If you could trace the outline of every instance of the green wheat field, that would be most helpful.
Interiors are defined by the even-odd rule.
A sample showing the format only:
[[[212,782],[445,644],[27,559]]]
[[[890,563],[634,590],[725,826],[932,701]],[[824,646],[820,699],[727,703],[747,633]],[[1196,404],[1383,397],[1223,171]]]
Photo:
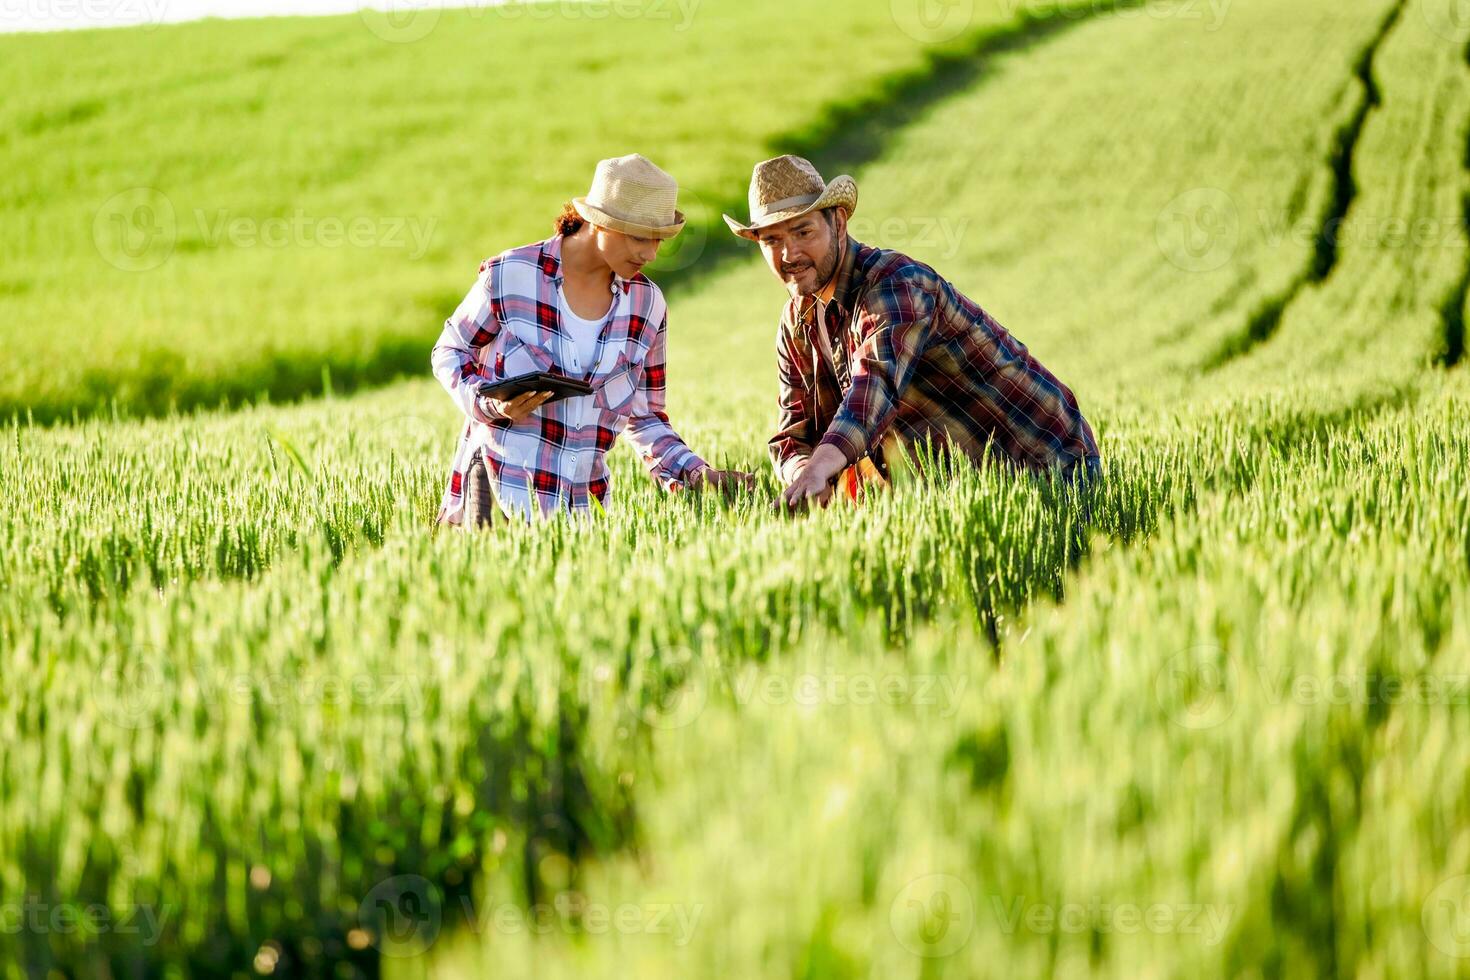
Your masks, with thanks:
[[[1455,977],[1470,974],[1470,390],[1462,359],[1470,269],[1470,10],[1461,0],[559,0],[406,15],[210,21],[152,28],[0,36],[0,978],[673,977]],[[855,236],[926,260],[980,302],[1074,389],[1102,445],[1106,479],[1084,494],[981,470],[897,473],[893,492],[794,519],[772,514],[779,284],[718,216],[741,213],[752,164],[786,151],[859,181]],[[433,528],[460,416],[429,373],[429,350],[486,256],[540,238],[601,157],[643,152],[680,179],[689,226],[650,273],[670,298],[669,414],[696,452],[761,476],[739,499],[659,492],[626,446],[614,451],[615,506],[600,520],[470,535]]]

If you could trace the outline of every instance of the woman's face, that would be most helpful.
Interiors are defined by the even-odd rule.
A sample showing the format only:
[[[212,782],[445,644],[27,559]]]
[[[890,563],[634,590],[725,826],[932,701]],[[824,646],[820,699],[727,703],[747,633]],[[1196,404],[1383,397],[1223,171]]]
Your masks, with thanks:
[[[656,259],[660,243],[658,239],[637,237],[595,226],[593,240],[598,256],[617,274],[625,278],[632,278]]]

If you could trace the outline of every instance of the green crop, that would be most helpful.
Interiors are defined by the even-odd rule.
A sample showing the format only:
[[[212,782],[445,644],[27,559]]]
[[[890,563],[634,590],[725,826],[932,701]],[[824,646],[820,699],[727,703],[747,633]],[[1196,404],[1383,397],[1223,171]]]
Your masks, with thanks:
[[[1470,392],[1463,373],[1470,38],[1434,0],[1234,0],[1234,4],[982,5],[970,32],[939,42],[899,30],[903,4],[777,5],[831,62],[804,90],[766,38],[772,4],[710,4],[652,68],[626,76],[629,125],[708,207],[688,269],[670,270],[670,418],[698,453],[762,475],[756,490],[733,497],[657,491],[626,447],[613,452],[614,505],[597,520],[469,535],[432,527],[460,418],[427,376],[347,393],[388,373],[342,374],[338,357],[427,373],[427,350],[481,255],[530,238],[619,131],[548,118],[532,96],[554,51],[658,33],[661,25],[558,19],[506,28],[484,10],[446,14],[427,40],[385,46],[355,18],[1,40],[0,82],[55,69],[57,84],[5,103],[3,207],[36,237],[6,238],[3,405],[38,407],[0,433],[0,974],[385,976],[1458,976],[1464,973],[1470,701]],[[754,158],[796,148],[861,184],[856,234],[930,262],[980,302],[1074,388],[1104,447],[1106,480],[1085,493],[991,468],[900,468],[892,492],[794,519],[777,517],[764,444],[775,414],[773,339],[783,292],[750,248],[721,240],[715,208],[737,209]],[[90,275],[87,203],[162,142],[139,137],[135,157],[103,129],[152,119],[161,104],[198,148],[158,162],[182,201],[233,201],[256,218],[285,206],[385,216],[407,200],[455,225],[410,272],[390,250],[183,249],[158,269]],[[298,98],[288,80],[379,59],[352,111]],[[116,319],[53,371],[69,334],[30,328],[77,305]],[[284,156],[231,141],[230,105],[256,140],[284,140],[291,119],[313,135]],[[611,60],[568,67],[559,99],[602,90]],[[493,61],[509,89],[466,110],[464,91]],[[478,156],[463,121],[527,133]],[[221,380],[237,407],[174,413]],[[122,378],[108,409],[85,379]],[[177,54],[155,72],[136,60],[153,45]],[[87,160],[72,177],[35,160]],[[482,185],[496,213],[465,211]]]

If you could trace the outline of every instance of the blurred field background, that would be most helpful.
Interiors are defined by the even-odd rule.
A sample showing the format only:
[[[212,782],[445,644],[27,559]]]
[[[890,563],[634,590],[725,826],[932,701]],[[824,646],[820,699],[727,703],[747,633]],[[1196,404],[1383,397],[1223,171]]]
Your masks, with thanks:
[[[888,3],[852,3],[840,18],[818,3],[703,3],[698,0],[620,0],[616,3],[552,3],[353,17],[218,21],[133,30],[0,37],[0,82],[10,94],[0,108],[0,204],[6,225],[0,303],[9,358],[0,375],[0,412],[48,420],[125,409],[152,413],[272,395],[276,399],[322,393],[324,369],[340,389],[423,372],[423,327],[458,302],[481,259],[511,243],[538,240],[610,146],[645,145],[681,180],[693,228],[664,258],[664,270],[684,270],[729,248],[717,208],[742,202],[751,164],[784,146],[815,149],[856,129],[845,122],[939,60],[972,49],[987,32],[1016,25],[1003,0],[984,0],[967,29],[950,44],[923,45],[896,27]],[[812,57],[833,67],[801,85],[784,84],[790,65],[768,42],[771,21],[810,41]],[[79,360],[67,324],[84,325],[88,355]]]
[[[1463,976],[1470,951],[1470,404],[1461,361],[1470,266],[1470,17],[1448,0],[1098,4],[812,2],[704,1],[690,15],[650,0],[594,21],[570,8],[182,25],[152,30],[0,38],[1,405],[5,412],[0,543],[0,909],[102,907],[112,928],[63,928],[46,915],[0,934],[3,975],[562,976]],[[778,283],[718,222],[721,208],[740,215],[751,163],[788,150],[859,180],[857,236],[928,260],[981,302],[1075,389],[1102,442],[1108,480],[1088,504],[984,470],[937,483],[912,473],[888,497],[791,522],[768,515]],[[654,274],[671,299],[670,415],[700,453],[763,472],[762,489],[734,503],[658,494],[625,450],[616,451],[617,508],[599,524],[473,537],[429,532],[457,427],[454,408],[427,375],[428,348],[486,255],[540,237],[599,157],[637,149],[679,176],[692,225]],[[372,225],[359,245],[321,241],[322,220]],[[267,245],[268,220],[301,214],[317,224]],[[222,216],[244,220],[236,239],[207,240]]]

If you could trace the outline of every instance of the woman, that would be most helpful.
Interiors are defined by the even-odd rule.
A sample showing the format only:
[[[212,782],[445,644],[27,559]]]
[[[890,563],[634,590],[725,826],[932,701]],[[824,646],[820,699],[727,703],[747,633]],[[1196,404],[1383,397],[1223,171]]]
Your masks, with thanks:
[[[640,270],[655,259],[661,241],[679,234],[685,219],[676,209],[677,182],[647,159],[637,154],[599,162],[589,194],[566,205],[551,239],[508,251],[481,264],[478,281],[446,324],[432,355],[433,372],[466,416],[438,521],[479,527],[491,520],[495,501],[507,515],[548,516],[560,511],[582,514],[607,502],[610,486],[605,454],[624,431],[653,475],[666,488],[754,484],[746,473],[713,470],[675,433],[664,411],[667,308],[661,292]],[[484,383],[543,371],[588,381],[594,393],[548,402],[549,392],[530,392],[506,401],[478,394]]]

